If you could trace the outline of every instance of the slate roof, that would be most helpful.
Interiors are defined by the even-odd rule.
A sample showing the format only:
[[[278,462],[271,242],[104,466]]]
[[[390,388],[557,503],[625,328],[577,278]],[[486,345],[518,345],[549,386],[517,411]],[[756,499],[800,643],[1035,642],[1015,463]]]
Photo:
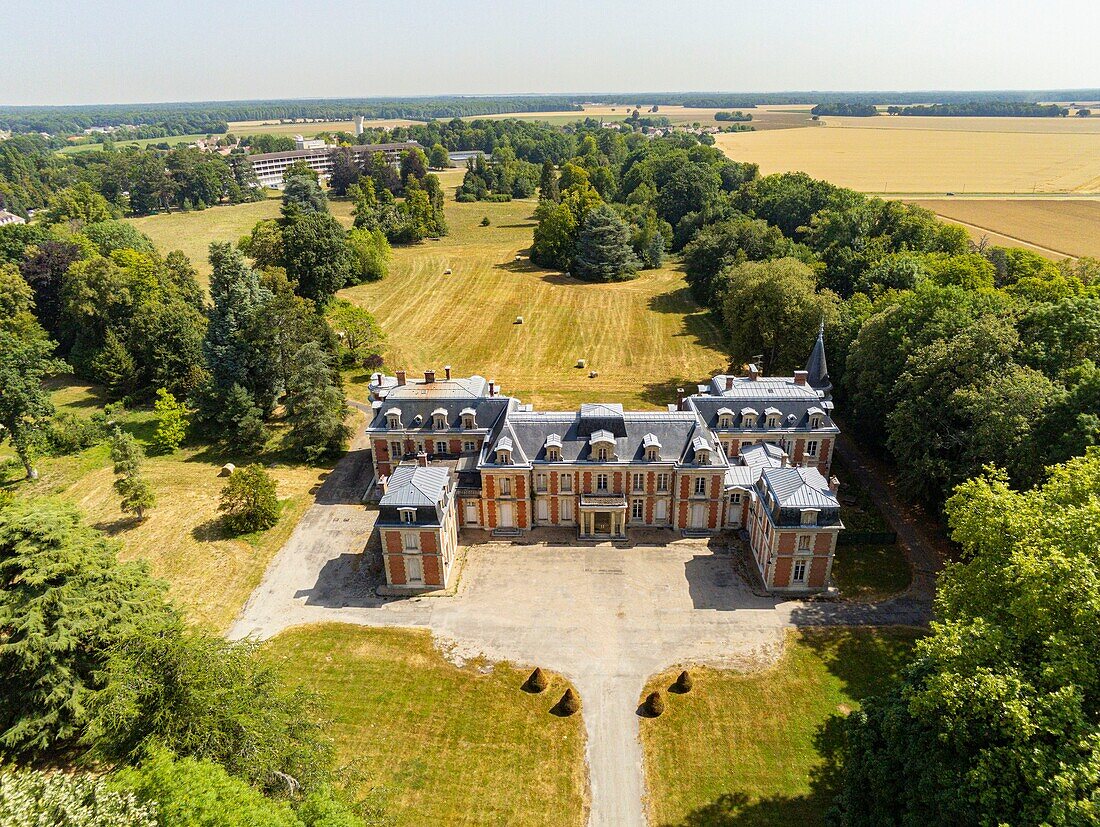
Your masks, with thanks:
[[[379,506],[406,507],[434,506],[443,499],[450,481],[449,468],[436,466],[402,466],[396,468],[389,477],[386,492],[379,502]]]
[[[831,404],[822,400],[815,390],[806,386],[795,386],[791,378],[779,381],[763,379],[754,382],[744,380],[756,388],[742,388],[735,383],[734,389],[743,395],[738,400],[738,412],[733,419],[733,429],[744,428],[744,415],[754,413],[758,416],[758,421],[750,430],[767,430],[765,418],[768,413],[777,412],[780,418],[779,429],[808,429],[810,412],[815,411],[824,415],[823,428],[835,427],[824,407]],[[685,399],[698,413],[708,428],[717,430],[720,412],[730,413],[729,395],[721,396],[707,395],[693,395]]]
[[[768,468],[763,471],[761,477],[764,483],[775,497],[780,508],[787,509],[817,509],[840,508],[835,494],[829,490],[828,482],[816,468],[790,467]]]
[[[824,321],[822,321],[814,347],[804,368],[808,373],[808,381],[811,386],[828,394],[831,390],[832,386],[828,371],[824,341]]]
[[[761,443],[744,449],[740,453],[740,464],[732,464],[726,473],[725,485],[729,487],[750,488],[756,484],[765,469],[782,467],[782,458],[785,454],[784,450],[769,443]]]
[[[461,430],[462,414],[474,413],[475,429],[492,429],[513,400],[509,397],[498,395],[488,397],[488,382],[479,375],[467,378],[439,379],[430,383],[419,381],[408,382],[404,385],[390,387],[383,401],[374,403],[375,414],[368,431],[388,431],[385,413],[398,409],[401,415],[401,430],[422,430],[426,433],[443,433],[432,427],[434,413],[445,413],[448,431]]]
[[[495,462],[493,451],[501,438],[509,438],[513,444],[513,464],[522,464],[546,460],[546,439],[556,435],[561,439],[560,462],[589,461],[593,448],[590,440],[601,431],[607,431],[615,444],[615,462],[644,462],[645,446],[659,444],[659,462],[691,463],[694,459],[693,439],[702,438],[711,450],[711,465],[725,465],[724,457],[694,411],[644,412],[624,412],[618,405],[586,405],[578,412],[541,412],[526,410],[512,410],[504,419],[484,460],[489,466]]]

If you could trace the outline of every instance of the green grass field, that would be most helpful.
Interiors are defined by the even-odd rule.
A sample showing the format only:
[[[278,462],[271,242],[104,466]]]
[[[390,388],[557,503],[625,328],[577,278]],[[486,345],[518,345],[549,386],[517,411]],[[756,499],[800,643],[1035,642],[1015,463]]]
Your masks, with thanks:
[[[562,678],[552,675],[549,689],[535,696],[520,689],[527,673],[501,663],[490,669],[471,665],[460,669],[445,661],[433,647],[427,631],[403,629],[373,629],[334,624],[301,628],[284,633],[265,647],[296,680],[325,696],[340,761],[356,763],[368,772],[374,800],[380,800],[396,825],[514,825],[523,824],[584,825],[587,796],[584,757],[584,735],[581,715],[561,718],[548,712],[567,686]]]
[[[665,693],[667,708],[661,718],[641,720],[651,825],[690,827],[738,825],[769,827],[820,825],[835,789],[832,761],[841,742],[841,719],[859,706],[859,700],[886,687],[906,661],[918,633],[908,629],[847,629],[793,632],[778,664],[759,673],[743,674],[706,669],[692,670],[694,689],[687,695]],[[666,690],[678,672],[670,671],[651,680],[644,691]]]

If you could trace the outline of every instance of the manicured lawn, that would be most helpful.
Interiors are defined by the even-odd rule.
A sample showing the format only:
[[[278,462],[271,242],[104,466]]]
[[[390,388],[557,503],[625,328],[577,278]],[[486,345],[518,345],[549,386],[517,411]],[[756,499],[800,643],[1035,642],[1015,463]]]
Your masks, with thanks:
[[[908,588],[912,577],[912,571],[899,544],[895,543],[887,545],[858,544],[838,545],[833,564],[832,575],[844,598],[862,600],[878,600],[903,591]]]
[[[219,630],[227,628],[261,578],[265,568],[314,498],[311,494],[329,468],[280,463],[268,469],[277,482],[282,511],[278,524],[267,532],[239,537],[226,535],[217,512],[219,495],[225,481],[217,475],[225,461],[243,465],[253,458],[237,455],[224,455],[203,445],[186,446],[169,455],[148,457],[143,469],[156,494],[157,504],[142,523],[120,512],[107,443],[67,456],[39,460],[40,479],[33,483],[11,478],[4,486],[22,496],[57,495],[78,505],[90,523],[122,543],[121,558],[147,560],[153,574],[169,583],[169,595],[191,621],[209,624]],[[53,399],[60,409],[89,417],[103,402],[96,387],[68,377],[52,381]],[[120,414],[117,423],[147,445],[155,425],[151,410],[139,410]]]
[[[532,240],[534,201],[462,204],[453,201],[450,189],[445,208],[451,234],[439,240],[395,249],[389,275],[382,281],[345,289],[341,295],[373,311],[387,335],[386,366],[391,371],[402,368],[414,373],[451,364],[458,375],[477,373],[496,380],[503,391],[539,407],[569,409],[584,401],[620,402],[629,407],[662,407],[676,398],[676,387],[690,387],[726,367],[719,330],[692,300],[678,265],[641,273],[635,281],[596,286],[532,265],[525,256]],[[479,226],[482,216],[489,216],[490,227]],[[587,368],[575,368],[578,359],[586,359]]]
[[[802,827],[821,824],[834,790],[829,764],[841,742],[842,718],[860,705],[859,700],[886,687],[906,660],[918,633],[907,629],[847,629],[792,632],[781,660],[773,667],[751,675],[708,669],[693,669],[694,689],[684,696],[665,692],[677,674],[676,670],[653,678],[644,691],[662,690],[668,707],[660,718],[641,720],[651,824],[664,826],[755,825]]]
[[[372,787],[396,825],[584,825],[587,800],[582,716],[563,718],[548,713],[567,685],[561,677],[551,675],[550,688],[539,696],[520,690],[527,672],[499,664],[490,670],[473,665],[460,669],[445,661],[433,647],[428,631],[403,629],[373,629],[331,624],[300,628],[284,633],[265,646],[294,678],[325,696],[340,762],[354,762],[370,776],[364,794]]]

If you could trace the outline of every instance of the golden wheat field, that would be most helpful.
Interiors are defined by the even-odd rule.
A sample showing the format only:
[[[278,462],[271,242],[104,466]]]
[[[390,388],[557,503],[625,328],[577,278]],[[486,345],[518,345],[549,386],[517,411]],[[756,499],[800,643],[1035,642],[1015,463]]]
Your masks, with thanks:
[[[964,226],[976,240],[985,234],[993,244],[1027,246],[1054,258],[1089,256],[1100,257],[1100,200],[1084,199],[940,199],[912,201]]]
[[[864,192],[902,194],[1100,192],[1100,120],[1001,118],[930,118],[881,116],[876,118],[824,118],[825,127],[717,135],[717,144],[734,160],[758,162],[763,173],[798,171]]]

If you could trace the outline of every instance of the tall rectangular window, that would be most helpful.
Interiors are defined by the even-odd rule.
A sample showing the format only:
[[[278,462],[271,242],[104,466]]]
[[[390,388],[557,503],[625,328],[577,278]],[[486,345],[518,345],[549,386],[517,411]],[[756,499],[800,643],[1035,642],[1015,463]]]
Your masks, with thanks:
[[[538,473],[536,476],[536,490],[540,492],[545,492],[547,489],[547,475],[544,473]]]
[[[798,551],[810,551],[812,547],[811,545],[812,541],[812,535],[798,535]]]
[[[571,492],[572,488],[572,475],[567,473],[559,476],[559,487],[561,492]]]
[[[447,443],[444,441],[435,441],[435,454],[447,454]]]
[[[499,480],[499,492],[501,496],[511,496],[511,478],[507,477],[501,477]]]
[[[807,565],[805,560],[796,560],[793,567],[792,578],[792,583],[801,583],[805,582],[806,576]]]
[[[669,489],[670,478],[668,473],[659,473],[656,478],[656,490],[660,492],[667,492]]]
[[[597,491],[606,492],[608,489],[608,474],[596,474],[596,487]]]
[[[633,499],[631,507],[631,517],[635,520],[642,520],[644,515],[644,501],[641,499]]]
[[[807,456],[814,457],[818,456],[818,446],[819,444],[817,440],[811,440],[806,442],[806,447],[805,452]]]
[[[395,441],[390,443],[390,457],[394,460],[399,460],[402,458],[403,454],[402,446],[400,442]]]
[[[694,477],[694,495],[699,496],[705,496],[706,492],[706,477]]]
[[[419,549],[419,538],[418,534],[411,532],[404,533],[404,548],[407,550],[415,550]]]
[[[636,492],[640,492],[644,491],[644,474],[640,473],[634,473],[632,476],[632,490]]]

